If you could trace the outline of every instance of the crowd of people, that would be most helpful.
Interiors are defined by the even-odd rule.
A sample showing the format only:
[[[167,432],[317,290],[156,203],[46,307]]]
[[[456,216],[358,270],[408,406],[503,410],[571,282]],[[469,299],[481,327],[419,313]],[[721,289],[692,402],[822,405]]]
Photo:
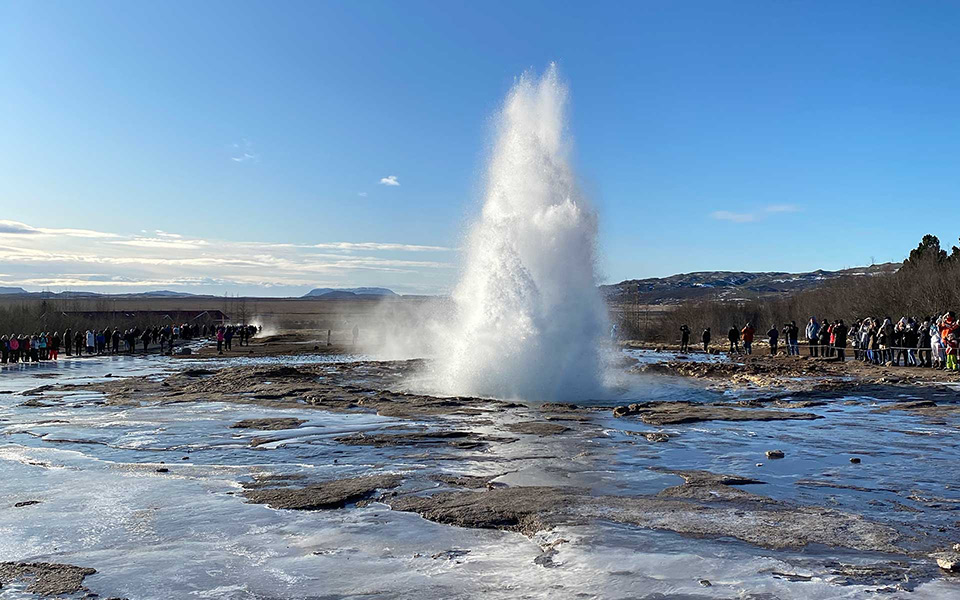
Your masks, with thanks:
[[[116,328],[77,330],[67,329],[63,332],[44,332],[33,334],[13,334],[0,336],[0,364],[34,362],[59,359],[61,348],[66,356],[133,354],[140,348],[144,354],[158,344],[160,353],[172,353],[176,340],[216,339],[219,353],[232,349],[232,343],[235,337],[241,346],[249,343],[250,338],[257,334],[258,328],[253,325],[211,325],[185,324],[177,325],[166,325],[143,328],[135,327],[124,330]]]
[[[848,347],[852,349],[854,359],[878,365],[911,366],[955,370],[960,370],[960,322],[952,311],[942,315],[923,318],[903,317],[895,323],[889,317],[882,319],[871,317],[856,320],[848,327],[842,319],[832,321],[811,317],[803,330],[809,356],[834,358],[841,361],[846,360]],[[800,355],[801,330],[794,320],[779,328],[773,324],[766,333],[770,355],[777,355],[782,344],[787,355]],[[756,330],[750,322],[743,327],[732,326],[728,332],[729,352],[751,354]],[[681,351],[689,351],[691,331],[686,324],[680,327],[681,339]],[[703,329],[700,339],[704,352],[709,352],[712,339],[711,328]]]

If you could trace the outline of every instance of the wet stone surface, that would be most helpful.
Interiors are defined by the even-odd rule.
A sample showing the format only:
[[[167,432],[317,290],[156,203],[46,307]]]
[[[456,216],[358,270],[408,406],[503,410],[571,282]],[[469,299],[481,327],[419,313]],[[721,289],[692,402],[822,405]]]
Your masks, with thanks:
[[[162,598],[200,596],[217,600],[317,597],[439,598],[592,597],[631,598],[857,598],[861,597],[948,598],[958,593],[957,578],[948,568],[960,512],[960,491],[951,476],[960,457],[956,393],[940,384],[925,386],[838,380],[831,364],[799,363],[788,378],[762,361],[746,368],[683,359],[687,373],[648,359],[611,394],[572,404],[542,404],[432,395],[416,382],[430,366],[422,360],[380,362],[301,357],[227,362],[120,358],[5,371],[0,394],[0,475],[6,483],[0,494],[0,555],[12,561],[0,571],[1,597],[37,597],[37,585],[79,585],[53,592],[68,597]],[[783,459],[767,459],[770,450],[783,450]],[[53,569],[24,566],[52,562]]]

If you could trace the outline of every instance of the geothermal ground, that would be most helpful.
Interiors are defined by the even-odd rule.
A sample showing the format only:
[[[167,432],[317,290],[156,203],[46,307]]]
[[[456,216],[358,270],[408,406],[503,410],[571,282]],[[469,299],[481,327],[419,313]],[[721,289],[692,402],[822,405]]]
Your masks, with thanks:
[[[960,404],[949,376],[932,382],[901,368],[894,377],[815,360],[696,358],[643,350],[624,350],[619,388],[608,397],[561,404],[426,395],[425,361],[374,361],[285,336],[226,358],[119,357],[3,367],[0,377],[0,477],[0,597],[246,599],[317,598],[754,598],[960,598],[960,576],[949,572],[958,559]]]

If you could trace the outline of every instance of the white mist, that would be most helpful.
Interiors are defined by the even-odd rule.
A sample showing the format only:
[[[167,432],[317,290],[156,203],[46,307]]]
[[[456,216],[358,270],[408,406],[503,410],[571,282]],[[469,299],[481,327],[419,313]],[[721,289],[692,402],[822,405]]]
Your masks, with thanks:
[[[525,73],[512,88],[499,115],[495,143],[486,178],[486,191],[481,215],[467,237],[464,272],[454,292],[455,315],[441,342],[437,379],[445,393],[539,400],[573,399],[598,391],[601,381],[601,342],[606,326],[606,310],[598,291],[595,271],[597,218],[587,199],[581,193],[570,164],[571,143],[564,123],[568,92],[553,64],[540,79]]]

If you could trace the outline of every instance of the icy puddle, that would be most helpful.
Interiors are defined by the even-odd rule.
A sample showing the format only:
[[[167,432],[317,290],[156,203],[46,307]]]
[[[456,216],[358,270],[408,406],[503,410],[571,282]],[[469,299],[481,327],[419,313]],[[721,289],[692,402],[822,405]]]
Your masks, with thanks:
[[[874,597],[931,599],[960,598],[957,577],[944,576],[925,555],[932,547],[957,536],[960,496],[956,476],[958,424],[895,412],[872,412],[887,400],[850,396],[802,410],[824,418],[806,421],[712,421],[653,427],[634,417],[614,418],[609,410],[550,415],[522,406],[478,414],[452,414],[415,418],[382,417],[368,411],[329,412],[315,408],[194,401],[121,406],[107,403],[103,394],[87,391],[58,394],[55,388],[24,394],[41,386],[147,375],[157,379],[188,364],[157,357],[73,361],[0,370],[0,479],[0,558],[5,561],[62,563],[97,569],[82,584],[102,597],[245,599],[318,598],[486,598],[813,599]],[[606,506],[570,510],[591,516],[530,535],[444,524],[441,517],[391,510],[387,503],[350,500],[343,509],[301,511],[247,502],[246,489],[273,476],[280,486],[296,486],[373,474],[401,476],[383,501],[435,492],[486,494],[527,486],[576,489],[590,497],[651,497],[684,481],[676,472],[693,469],[762,480],[734,488],[801,506],[861,515],[913,538],[903,544],[910,554],[839,549],[812,544],[800,549],[765,549],[729,536],[685,535],[637,525],[645,516],[601,518]],[[688,381],[645,377],[634,380],[630,398],[729,400]],[[32,598],[27,579],[4,583],[0,598]],[[233,427],[244,420],[291,419],[275,429]],[[442,477],[485,476],[474,489],[440,481]],[[439,437],[450,431],[472,431],[470,438]],[[649,441],[643,433],[667,434],[667,441]],[[767,459],[769,449],[783,449],[784,459]],[[763,518],[764,513],[744,513],[743,519]]]

